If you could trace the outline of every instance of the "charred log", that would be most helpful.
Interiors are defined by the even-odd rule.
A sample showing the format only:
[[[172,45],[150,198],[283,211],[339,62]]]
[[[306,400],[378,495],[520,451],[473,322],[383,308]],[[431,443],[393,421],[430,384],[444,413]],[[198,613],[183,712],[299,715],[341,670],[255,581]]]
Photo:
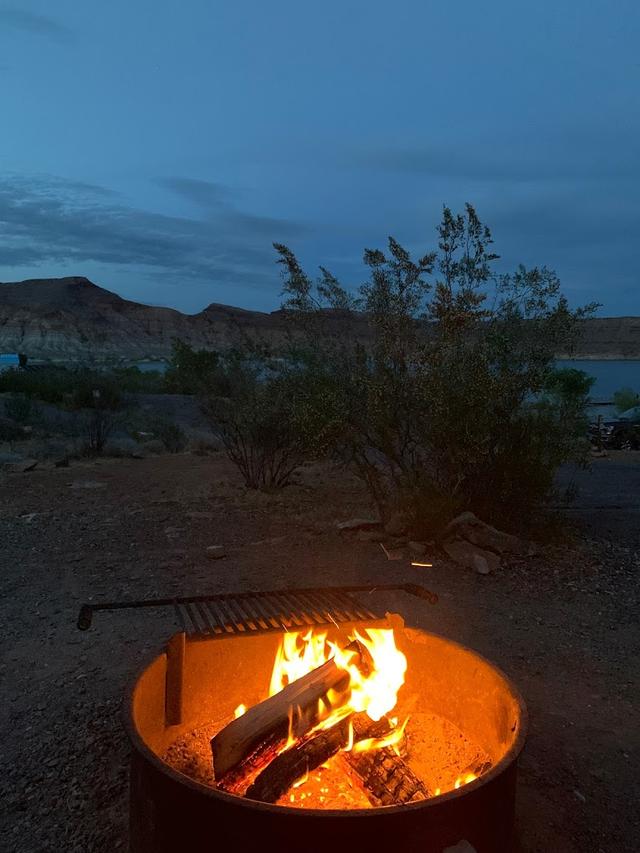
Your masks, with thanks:
[[[277,756],[256,778],[246,791],[246,797],[264,802],[273,803],[286,793],[293,785],[347,746],[352,735],[354,742],[368,738],[380,738],[389,732],[390,726],[385,717],[377,723],[372,722],[365,713],[353,715],[339,722],[332,727],[309,737]]]
[[[359,779],[371,804],[375,806],[396,805],[428,799],[431,795],[428,789],[407,764],[391,747],[383,747],[378,749],[361,752],[344,752],[342,758]]]
[[[247,790],[245,795],[247,798],[273,804],[290,789],[298,780],[302,779],[310,772],[325,762],[348,744],[349,738],[349,721],[345,719],[332,727],[313,736],[280,754],[261,772]]]

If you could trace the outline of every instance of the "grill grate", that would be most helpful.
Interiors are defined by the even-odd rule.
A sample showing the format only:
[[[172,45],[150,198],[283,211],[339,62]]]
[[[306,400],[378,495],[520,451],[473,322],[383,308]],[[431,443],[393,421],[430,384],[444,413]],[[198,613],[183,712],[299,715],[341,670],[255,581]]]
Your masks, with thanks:
[[[302,630],[308,627],[367,620],[379,618],[372,610],[356,601],[349,592],[339,589],[311,589],[288,591],[213,595],[175,603],[175,608],[185,633],[190,636],[200,635],[204,636],[246,633],[261,633],[286,630]]]
[[[438,599],[436,594],[418,585],[408,583],[402,584],[320,588],[208,595],[83,604],[79,614],[77,625],[80,630],[87,630],[92,624],[93,614],[97,611],[148,608],[173,608],[187,636],[205,636],[209,637],[288,630],[303,630],[307,627],[379,619],[382,614],[374,612],[357,598],[357,594],[390,591],[401,591],[435,604]]]

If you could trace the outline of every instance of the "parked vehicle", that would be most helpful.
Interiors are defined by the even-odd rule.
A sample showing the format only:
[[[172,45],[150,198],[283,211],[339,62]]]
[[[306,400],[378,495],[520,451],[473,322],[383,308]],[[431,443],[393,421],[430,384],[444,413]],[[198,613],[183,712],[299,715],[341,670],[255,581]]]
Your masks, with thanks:
[[[621,414],[616,418],[605,420],[601,417],[590,424],[589,435],[591,442],[599,447],[607,447],[615,449],[640,449],[640,406],[634,406]]]
[[[619,415],[619,419],[624,420],[628,420],[635,423],[640,423],[640,405],[636,405]]]

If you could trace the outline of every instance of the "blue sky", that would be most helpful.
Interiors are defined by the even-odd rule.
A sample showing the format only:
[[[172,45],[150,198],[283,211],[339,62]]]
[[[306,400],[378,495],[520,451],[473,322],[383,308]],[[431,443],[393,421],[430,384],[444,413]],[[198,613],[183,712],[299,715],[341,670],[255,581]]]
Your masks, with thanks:
[[[0,2],[0,280],[82,274],[125,297],[195,313],[213,301],[268,311],[278,307],[280,286],[271,242],[289,243],[310,271],[323,263],[350,286],[362,282],[362,248],[383,245],[389,233],[417,253],[432,248],[443,202],[456,209],[469,200],[493,231],[501,271],[520,263],[554,267],[572,304],[600,300],[603,315],[640,314],[640,4],[635,0],[495,0],[448,3],[425,0],[326,0],[322,3],[244,0],[19,0]]]

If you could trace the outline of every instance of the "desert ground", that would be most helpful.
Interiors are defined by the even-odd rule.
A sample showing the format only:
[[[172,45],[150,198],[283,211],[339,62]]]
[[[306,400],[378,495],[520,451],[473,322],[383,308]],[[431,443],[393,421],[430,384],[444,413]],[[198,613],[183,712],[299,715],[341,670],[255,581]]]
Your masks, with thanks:
[[[295,484],[277,494],[249,492],[221,452],[72,462],[69,468],[44,463],[27,473],[8,465],[0,474],[0,546],[2,719],[0,848],[8,853],[87,853],[127,849],[127,739],[121,724],[121,706],[127,685],[146,659],[178,628],[171,610],[98,613],[89,632],[77,631],[76,620],[82,602],[313,585],[418,581],[439,594],[437,606],[389,597],[388,608],[402,607],[408,621],[466,644],[496,662],[517,684],[527,703],[530,717],[528,741],[520,762],[516,850],[522,853],[631,853],[640,849],[640,739],[639,688],[640,460],[637,454],[611,455],[577,477],[582,490],[562,536],[537,555],[483,576],[457,566],[432,549],[433,568],[413,568],[408,559],[388,561],[379,545],[338,533],[335,522],[372,513],[359,484],[341,471],[322,463],[303,467]],[[209,545],[224,545],[226,558],[211,562],[205,554]]]

